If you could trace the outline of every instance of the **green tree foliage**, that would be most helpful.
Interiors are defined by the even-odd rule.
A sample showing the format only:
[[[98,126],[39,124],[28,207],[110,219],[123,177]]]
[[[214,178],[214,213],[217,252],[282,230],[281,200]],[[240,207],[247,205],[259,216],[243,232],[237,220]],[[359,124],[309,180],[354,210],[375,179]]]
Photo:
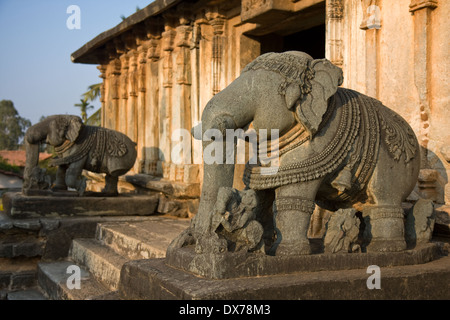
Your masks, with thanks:
[[[91,109],[95,106],[93,106],[88,103],[90,102],[85,99],[80,99],[80,103],[76,104],[75,105],[75,106],[80,108],[81,112],[81,117],[84,123],[86,122],[88,117],[87,116],[87,110]]]
[[[24,136],[26,131],[31,125],[30,120],[20,117],[20,116],[14,106],[13,102],[9,100],[0,100],[0,150],[16,150],[20,147],[21,140]]]
[[[82,94],[83,100],[88,101],[93,101],[98,97],[100,97],[100,92],[102,83],[98,83],[91,85],[88,87],[88,91]]]
[[[89,102],[94,102],[101,94],[101,89],[102,83],[97,83],[89,86],[87,91],[81,95],[83,99],[80,99],[80,103],[74,105],[81,109],[81,115],[83,122],[89,125],[95,125],[100,126],[100,108],[93,114],[89,118],[87,115],[87,110],[92,108],[95,106],[89,105]]]

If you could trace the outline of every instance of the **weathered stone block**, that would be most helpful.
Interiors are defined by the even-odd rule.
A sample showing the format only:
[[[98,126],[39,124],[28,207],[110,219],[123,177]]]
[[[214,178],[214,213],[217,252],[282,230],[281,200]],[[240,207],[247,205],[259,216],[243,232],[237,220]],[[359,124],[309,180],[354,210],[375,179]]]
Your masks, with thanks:
[[[106,216],[151,215],[155,212],[158,202],[158,195],[120,195],[116,197],[95,197],[35,196],[25,196],[19,193],[5,193],[2,198],[4,203],[5,211],[9,216],[15,219],[24,219],[45,217],[72,216]],[[32,227],[28,222],[23,223],[15,222],[23,226]],[[40,220],[36,220],[36,227]]]
[[[252,299],[281,299],[285,300],[310,299],[354,300],[369,299],[450,299],[450,257],[444,257],[437,260],[420,265],[392,266],[381,267],[382,281],[381,290],[369,290],[367,286],[367,268],[371,261],[366,261],[367,265],[350,271],[321,271],[262,277],[251,277],[232,279],[210,280],[167,266],[164,259],[137,260],[126,263],[122,269],[119,290],[121,299],[137,300],[170,299],[198,300],[217,299],[229,300]]]

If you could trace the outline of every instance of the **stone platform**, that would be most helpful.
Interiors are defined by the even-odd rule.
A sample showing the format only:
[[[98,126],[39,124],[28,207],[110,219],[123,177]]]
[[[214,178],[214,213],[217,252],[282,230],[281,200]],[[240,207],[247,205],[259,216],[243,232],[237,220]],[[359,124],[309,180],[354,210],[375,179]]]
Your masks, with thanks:
[[[14,193],[5,193],[2,198],[4,209],[7,215],[15,219],[21,219],[45,217],[72,216],[128,216],[126,215],[140,216],[151,215],[155,213],[158,206],[159,196],[153,195],[121,194],[115,197],[90,196],[78,197],[75,193],[71,192],[52,194],[52,193],[37,195],[24,195],[19,192]]]
[[[193,274],[167,265],[167,259],[137,260],[126,263],[122,268],[119,289],[120,299],[190,299],[194,300],[215,299],[225,299],[229,300],[246,299],[258,300],[265,299],[277,300],[306,299],[415,299],[450,299],[450,256],[440,256],[435,260],[420,264],[396,266],[380,266],[380,279],[381,289],[369,289],[367,285],[368,278],[373,274],[366,269],[373,261],[367,261],[367,265],[359,265],[355,269],[345,270],[297,272],[286,274],[267,276],[259,276],[225,279],[209,279],[200,277]],[[420,256],[422,251],[418,251],[416,259]],[[238,270],[241,265],[234,265]],[[327,267],[333,267],[330,263]]]
[[[196,254],[193,246],[172,250],[168,249],[165,263],[169,266],[178,269],[209,279],[221,279],[268,276],[283,274],[292,274],[300,272],[307,272],[347,270],[366,268],[371,265],[382,267],[401,266],[427,263],[440,257],[441,253],[439,247],[436,243],[429,243],[417,247],[412,250],[408,250],[401,252],[385,252],[320,254],[285,256],[272,256],[259,253],[251,253],[245,252],[214,254]]]

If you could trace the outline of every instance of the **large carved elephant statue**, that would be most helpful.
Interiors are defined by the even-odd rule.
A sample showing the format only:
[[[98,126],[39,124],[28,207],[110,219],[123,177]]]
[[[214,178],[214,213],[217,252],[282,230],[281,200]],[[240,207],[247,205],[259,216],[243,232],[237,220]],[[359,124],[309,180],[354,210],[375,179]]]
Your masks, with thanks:
[[[405,120],[377,100],[352,90],[339,87],[343,80],[342,70],[325,59],[315,60],[304,52],[290,51],[281,53],[269,53],[262,55],[245,67],[240,76],[208,102],[202,114],[201,131],[193,129],[195,138],[203,138],[203,149],[215,142],[210,129],[215,129],[225,135],[232,129],[247,128],[251,122],[256,132],[265,128],[270,141],[272,129],[279,131],[278,148],[279,164],[272,172],[261,164],[252,165],[246,164],[244,179],[246,186],[257,191],[264,209],[259,210],[267,236],[274,232],[276,236],[271,249],[275,255],[311,254],[311,248],[307,236],[310,218],[316,203],[334,210],[353,207],[360,211],[366,223],[365,237],[368,242],[367,251],[400,251],[405,249],[403,212],[401,204],[413,189],[417,180],[420,164],[419,148],[416,136]],[[199,209],[188,230],[174,242],[172,246],[181,246],[211,231],[211,217],[219,188],[232,186],[235,165],[226,163],[225,157],[221,163],[204,164],[204,177]]]
[[[23,191],[37,188],[32,177],[33,171],[38,167],[39,145],[43,141],[50,145],[54,146],[57,157],[51,161],[51,165],[58,166],[55,183],[51,186],[53,191],[65,190],[69,187],[77,190],[80,195],[84,194],[86,184],[82,173],[83,169],[98,173],[105,173],[105,187],[103,191],[104,195],[117,195],[117,187],[118,177],[126,173],[133,167],[137,156],[136,144],[125,135],[116,131],[100,127],[84,125],[80,117],[72,115],[53,115],[30,127],[25,134],[26,158],[26,165],[24,173]]]

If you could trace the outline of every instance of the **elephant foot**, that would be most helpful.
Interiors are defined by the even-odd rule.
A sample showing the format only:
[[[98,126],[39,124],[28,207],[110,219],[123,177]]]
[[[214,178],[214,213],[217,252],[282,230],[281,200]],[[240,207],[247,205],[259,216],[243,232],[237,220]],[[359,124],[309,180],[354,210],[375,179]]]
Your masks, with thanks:
[[[269,253],[274,255],[277,256],[285,256],[304,255],[308,255],[312,253],[310,244],[308,240],[303,240],[305,241],[301,241],[293,243],[284,243],[282,242],[278,244],[274,244]]]
[[[378,206],[363,209],[363,214],[365,225],[364,236],[364,242],[367,243],[367,252],[396,252],[406,250],[406,243],[404,233],[404,212],[401,207],[393,206]]]

